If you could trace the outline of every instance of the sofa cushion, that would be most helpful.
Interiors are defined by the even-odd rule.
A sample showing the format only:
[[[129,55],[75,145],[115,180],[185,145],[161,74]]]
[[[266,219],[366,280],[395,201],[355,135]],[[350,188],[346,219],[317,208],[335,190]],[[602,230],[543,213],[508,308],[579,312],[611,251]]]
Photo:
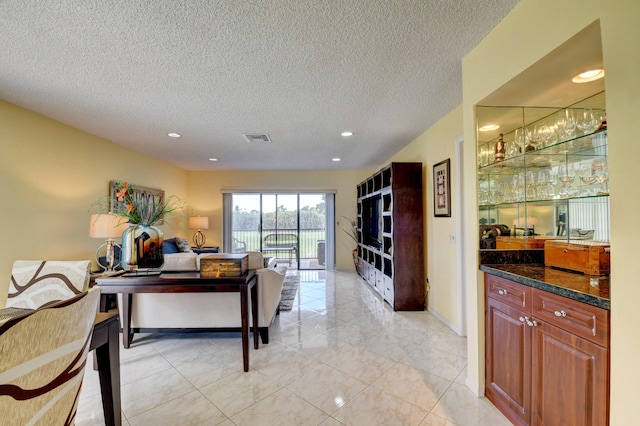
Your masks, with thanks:
[[[173,253],[164,255],[164,263],[161,269],[168,271],[198,271],[198,266],[197,262],[198,254],[191,252],[189,253]]]
[[[264,265],[263,254],[260,252],[250,251],[245,253],[248,255],[248,268],[251,269],[261,269],[265,267]]]

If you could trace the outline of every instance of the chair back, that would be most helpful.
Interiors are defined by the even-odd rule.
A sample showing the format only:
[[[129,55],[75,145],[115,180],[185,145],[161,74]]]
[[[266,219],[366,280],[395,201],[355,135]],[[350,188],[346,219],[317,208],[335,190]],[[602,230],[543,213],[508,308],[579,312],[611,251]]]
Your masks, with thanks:
[[[58,301],[68,299],[87,290],[89,285],[91,264],[90,260],[74,261],[16,260],[13,265],[11,278],[6,306],[10,307],[36,309]]]
[[[99,298],[99,287],[71,298],[0,323],[0,416],[2,425],[24,425],[31,424],[54,425],[70,425],[74,423],[83,375]]]

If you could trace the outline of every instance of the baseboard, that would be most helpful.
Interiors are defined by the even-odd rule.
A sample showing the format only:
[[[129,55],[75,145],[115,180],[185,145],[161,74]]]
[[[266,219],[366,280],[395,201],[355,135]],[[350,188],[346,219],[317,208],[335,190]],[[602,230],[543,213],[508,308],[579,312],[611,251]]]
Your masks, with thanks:
[[[477,383],[475,383],[467,377],[465,381],[465,385],[477,396],[480,397],[485,397],[484,388],[479,387]]]
[[[435,316],[438,319],[442,322],[459,336],[463,337],[467,337],[466,336],[462,334],[462,332],[461,328],[453,324],[437,312],[428,307],[428,312]]]

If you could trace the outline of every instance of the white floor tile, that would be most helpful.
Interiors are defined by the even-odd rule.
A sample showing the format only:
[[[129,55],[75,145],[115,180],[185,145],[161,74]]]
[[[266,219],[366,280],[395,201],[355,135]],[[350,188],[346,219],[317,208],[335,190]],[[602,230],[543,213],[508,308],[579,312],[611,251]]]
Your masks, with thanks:
[[[499,426],[508,426],[512,424],[485,398],[478,398],[465,386],[457,383],[453,383],[433,409],[432,413],[461,426],[482,426],[486,425]]]
[[[428,410],[416,406],[400,398],[386,393],[378,388],[372,387],[368,387],[334,414],[333,417],[346,425],[363,426],[368,426],[373,424],[384,425],[413,425],[418,426],[428,413]]]
[[[196,390],[167,402],[154,408],[128,419],[131,426],[135,426],[139,425],[144,426],[148,425],[167,426],[179,424],[180,426],[215,425],[227,420],[227,416],[223,413],[198,391]]]
[[[510,423],[485,398],[478,398],[464,385],[466,378],[466,339],[458,336],[429,312],[394,312],[388,304],[356,274],[351,272],[289,271],[300,276],[300,288],[292,311],[280,313],[270,328],[270,343],[250,352],[250,372],[242,372],[242,355],[239,333],[189,333],[137,334],[130,349],[121,349],[123,425],[216,425],[225,426],[290,424],[331,426],[385,424],[432,426],[505,425]],[[79,426],[104,425],[98,377],[89,364],[85,373],[76,421]]]
[[[287,389],[282,389],[262,400],[236,415],[231,418],[234,424],[238,426],[252,426],[263,425],[267,426],[278,425],[318,425],[329,416]]]

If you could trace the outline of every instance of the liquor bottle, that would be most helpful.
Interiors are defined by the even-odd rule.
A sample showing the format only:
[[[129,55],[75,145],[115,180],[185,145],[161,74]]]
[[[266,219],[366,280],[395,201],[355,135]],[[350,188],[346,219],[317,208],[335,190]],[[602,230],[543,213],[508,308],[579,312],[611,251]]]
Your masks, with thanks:
[[[503,138],[503,134],[501,133],[500,132],[498,140],[494,148],[494,163],[500,162],[504,160],[505,158],[505,144]]]

